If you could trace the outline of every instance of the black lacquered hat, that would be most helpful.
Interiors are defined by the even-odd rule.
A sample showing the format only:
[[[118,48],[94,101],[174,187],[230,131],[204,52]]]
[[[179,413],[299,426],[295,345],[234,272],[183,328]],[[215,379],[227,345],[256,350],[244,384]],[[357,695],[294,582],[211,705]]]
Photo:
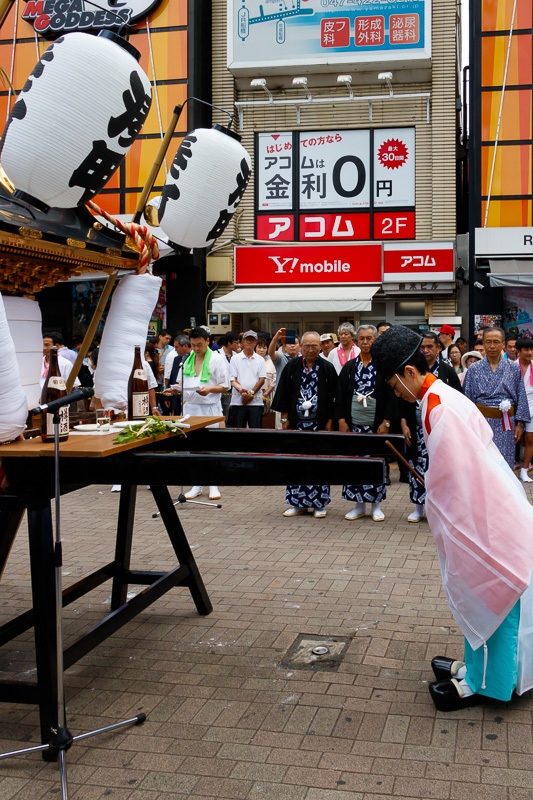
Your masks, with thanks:
[[[385,380],[389,380],[394,374],[404,367],[409,360],[420,348],[422,340],[421,335],[404,326],[393,326],[387,330],[373,342],[370,351],[373,363],[377,371],[382,374]]]

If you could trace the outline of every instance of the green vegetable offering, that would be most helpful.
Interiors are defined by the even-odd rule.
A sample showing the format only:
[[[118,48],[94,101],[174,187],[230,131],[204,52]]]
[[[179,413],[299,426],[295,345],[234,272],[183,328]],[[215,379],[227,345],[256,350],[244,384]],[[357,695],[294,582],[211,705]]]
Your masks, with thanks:
[[[159,416],[148,416],[144,422],[133,423],[122,430],[113,441],[116,444],[120,444],[132,442],[142,438],[157,437],[164,434],[185,435],[183,430],[179,427],[171,423],[163,421]]]

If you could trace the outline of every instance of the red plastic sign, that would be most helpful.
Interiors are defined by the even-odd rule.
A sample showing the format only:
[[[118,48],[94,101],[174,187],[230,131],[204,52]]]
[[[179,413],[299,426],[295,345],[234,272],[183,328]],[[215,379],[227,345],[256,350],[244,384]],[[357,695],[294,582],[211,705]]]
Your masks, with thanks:
[[[384,282],[393,282],[409,280],[436,280],[445,281],[454,279],[454,248],[452,242],[439,242],[434,244],[429,243],[391,244],[385,243],[384,248]]]
[[[235,247],[235,285],[273,285],[304,284],[309,285],[334,284],[381,283],[382,275],[382,245],[378,243],[364,243],[366,244],[327,245],[312,245],[292,244],[273,246]]]

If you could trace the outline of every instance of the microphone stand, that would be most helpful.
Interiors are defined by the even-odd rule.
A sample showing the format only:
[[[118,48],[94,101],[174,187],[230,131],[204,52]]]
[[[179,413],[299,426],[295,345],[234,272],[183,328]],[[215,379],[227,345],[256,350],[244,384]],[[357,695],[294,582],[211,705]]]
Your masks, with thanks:
[[[85,733],[73,736],[68,728],[66,720],[64,692],[63,617],[62,569],[63,565],[60,514],[59,434],[60,422],[60,410],[56,409],[53,416],[54,432],[54,458],[55,504],[54,549],[56,633],[57,689],[57,728],[52,728],[49,743],[0,754],[0,759],[28,753],[42,751],[45,760],[55,760],[59,755],[59,762],[62,800],[68,800],[66,752],[74,742],[130,725],[140,725],[146,720],[146,714],[142,713],[132,718]]]

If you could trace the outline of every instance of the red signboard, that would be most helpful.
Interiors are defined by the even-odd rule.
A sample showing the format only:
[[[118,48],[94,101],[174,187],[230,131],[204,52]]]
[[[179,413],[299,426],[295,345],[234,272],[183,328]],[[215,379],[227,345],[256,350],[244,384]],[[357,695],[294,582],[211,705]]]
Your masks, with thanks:
[[[300,219],[300,226],[299,237],[301,241],[317,241],[368,240],[370,236],[370,213],[351,214],[301,214]]]
[[[285,241],[294,241],[294,215],[279,213],[277,214],[257,216],[257,238],[260,240]]]
[[[382,245],[378,243],[364,243],[366,244],[322,245],[288,244],[284,245],[241,247],[235,247],[235,285],[340,284],[354,284],[381,283],[382,275]]]
[[[385,41],[385,20],[384,16],[377,15],[373,16],[356,16],[355,21],[355,44],[360,47],[377,46],[383,45]]]
[[[454,279],[454,247],[453,242],[433,242],[435,243],[384,244],[384,282],[395,282],[409,280],[436,280],[445,281]]]
[[[321,47],[348,47],[350,44],[350,18],[346,17],[336,17],[338,18],[324,19],[321,20]]]
[[[407,212],[374,212],[374,239],[415,239],[415,211],[409,211]]]

